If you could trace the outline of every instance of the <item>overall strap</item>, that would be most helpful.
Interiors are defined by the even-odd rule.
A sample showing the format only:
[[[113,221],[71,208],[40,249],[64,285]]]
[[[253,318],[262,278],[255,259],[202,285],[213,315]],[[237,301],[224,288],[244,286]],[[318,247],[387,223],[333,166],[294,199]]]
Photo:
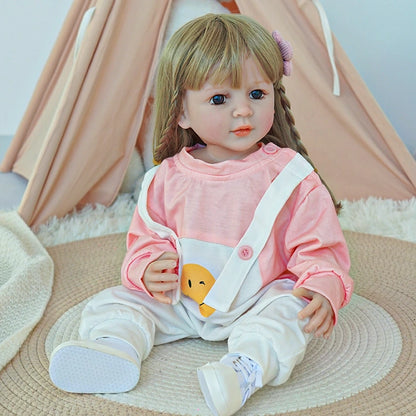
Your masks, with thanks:
[[[249,272],[265,245],[271,233],[276,218],[290,196],[296,188],[313,170],[312,166],[299,154],[296,154],[294,158],[289,162],[271,184],[263,196],[255,211],[252,221],[247,230],[235,248],[213,286],[205,298],[204,303],[221,312],[228,312],[232,304]]]
[[[179,257],[179,261],[181,264],[182,256],[181,247],[177,236],[173,230],[153,220],[149,214],[147,208],[148,189],[156,173],[159,166],[155,166],[146,173],[143,180],[137,204],[138,212],[148,228],[159,235],[163,239],[168,239],[175,242],[176,248]],[[175,304],[179,302],[181,289],[179,284],[177,290],[168,292],[167,294],[172,300],[172,304]],[[179,268],[181,269],[183,265],[179,264]]]
[[[147,209],[147,202],[148,190],[153,179],[159,167],[160,166],[155,166],[147,171],[144,177],[142,182],[141,189],[138,199],[137,205],[138,211],[140,216],[146,224],[149,229],[155,232],[162,238],[168,238],[171,236],[172,230],[154,221],[150,216]]]

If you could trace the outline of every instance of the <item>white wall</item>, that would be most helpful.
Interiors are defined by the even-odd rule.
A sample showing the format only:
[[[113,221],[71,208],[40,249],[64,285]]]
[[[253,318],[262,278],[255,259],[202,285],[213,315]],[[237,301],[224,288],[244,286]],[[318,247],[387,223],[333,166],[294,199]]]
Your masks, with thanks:
[[[320,0],[325,8],[332,30],[353,63],[382,108],[411,152],[416,158],[416,6],[416,0]]]
[[[321,0],[326,10],[333,31],[379,103],[412,153],[416,154],[416,32],[416,0]],[[40,73],[52,47],[72,0],[0,0],[0,135],[13,135],[25,110]]]
[[[71,4],[73,0],[0,0],[0,135],[13,135],[19,124],[39,77]]]

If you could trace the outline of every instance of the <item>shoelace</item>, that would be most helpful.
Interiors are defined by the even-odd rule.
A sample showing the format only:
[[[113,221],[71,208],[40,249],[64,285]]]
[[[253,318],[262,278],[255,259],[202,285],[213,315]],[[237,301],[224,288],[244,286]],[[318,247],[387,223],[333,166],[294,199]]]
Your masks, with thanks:
[[[237,355],[228,355],[221,361],[225,364],[230,365],[236,372],[238,376],[243,399],[241,400],[243,405],[249,397],[259,388],[262,386],[262,371],[260,367],[256,362],[245,356]]]

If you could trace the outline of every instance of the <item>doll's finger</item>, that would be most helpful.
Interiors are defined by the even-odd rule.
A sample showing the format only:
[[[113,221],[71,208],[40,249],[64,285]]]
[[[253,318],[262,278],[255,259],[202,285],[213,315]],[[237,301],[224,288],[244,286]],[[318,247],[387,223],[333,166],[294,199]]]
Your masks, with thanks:
[[[324,332],[320,329],[322,328],[326,329],[332,319],[332,310],[329,311],[328,309],[322,306],[321,302],[318,302],[319,308],[314,312],[305,328],[305,332],[312,333],[318,331],[320,336]]]
[[[293,290],[292,293],[295,297],[302,298],[313,299],[314,293],[314,292],[302,287],[298,287]]]
[[[153,273],[161,273],[166,270],[173,270],[177,266],[177,262],[174,260],[165,259],[167,260],[157,260],[150,265],[149,266],[149,271]]]
[[[162,260],[171,260],[177,262],[177,261],[179,257],[177,253],[173,252],[164,252],[157,260],[157,261]]]
[[[304,328],[305,333],[314,333],[320,326],[325,318],[326,317],[321,314],[319,309],[318,312],[314,313],[310,319],[308,323]]]
[[[327,314],[321,323],[320,321],[320,323],[316,329],[314,335],[318,338],[325,335],[330,328],[331,327],[331,323],[332,317],[328,315]]]
[[[332,332],[333,326],[333,321],[332,317],[327,317],[320,327],[315,331],[315,337],[320,338],[318,337],[322,337],[327,340]]]
[[[177,282],[149,282],[147,286],[147,288],[151,293],[156,292],[163,292],[173,290],[177,288],[178,284]]]
[[[178,282],[178,275],[173,273],[163,273],[149,272],[146,277],[146,282],[150,283],[167,282]]]
[[[331,313],[323,313],[326,311],[322,310],[322,314],[319,314],[319,319],[321,319],[321,323],[318,319],[315,323],[316,327],[313,332],[316,338],[323,337],[326,339],[328,339],[332,332],[334,325],[333,314]],[[323,319],[320,318],[323,317]]]
[[[302,320],[311,316],[320,308],[321,304],[321,303],[318,299],[314,299],[298,313],[298,318]]]
[[[162,292],[154,292],[156,293],[152,293],[152,294],[154,298],[155,299],[161,303],[166,304],[171,304],[172,302],[172,300]]]
[[[324,338],[327,339],[330,337],[332,333],[334,328],[334,324],[332,320],[331,321],[330,325],[328,329],[324,334]]]

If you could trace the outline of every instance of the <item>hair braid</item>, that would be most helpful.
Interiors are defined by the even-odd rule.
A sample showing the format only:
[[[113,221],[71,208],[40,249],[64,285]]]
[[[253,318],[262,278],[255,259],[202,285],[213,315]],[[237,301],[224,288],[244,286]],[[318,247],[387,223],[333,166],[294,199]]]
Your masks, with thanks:
[[[157,109],[156,115],[156,119],[160,119],[160,122],[156,121],[156,127],[154,133],[153,148],[154,146],[154,161],[160,163],[163,159],[177,153],[180,145],[176,132],[177,128],[179,114],[178,112],[180,108],[177,104],[178,100],[180,100],[180,93],[178,89],[170,92],[171,96],[169,102],[165,102],[165,104]]]
[[[283,84],[280,79],[275,89],[276,95],[276,99],[280,96],[280,103],[283,110],[289,136],[284,139],[286,145],[302,155],[312,166],[320,178],[321,181],[327,189],[331,197],[338,214],[342,207],[341,203],[337,201],[333,193],[319,173],[317,169],[309,156],[308,152],[301,139],[299,132],[295,126],[295,120],[291,109],[291,105],[289,100],[286,94],[286,90]],[[277,104],[276,107],[280,107]],[[283,114],[280,115],[282,118]]]

